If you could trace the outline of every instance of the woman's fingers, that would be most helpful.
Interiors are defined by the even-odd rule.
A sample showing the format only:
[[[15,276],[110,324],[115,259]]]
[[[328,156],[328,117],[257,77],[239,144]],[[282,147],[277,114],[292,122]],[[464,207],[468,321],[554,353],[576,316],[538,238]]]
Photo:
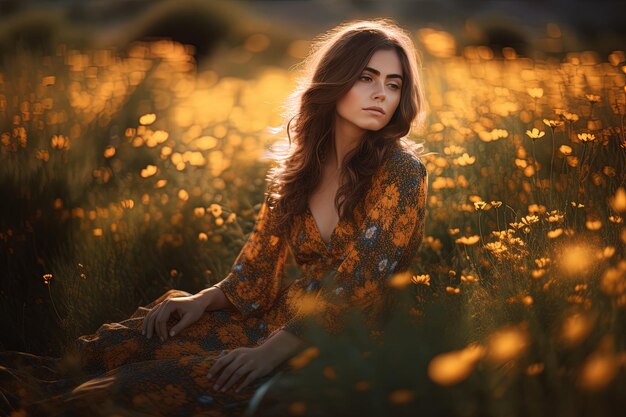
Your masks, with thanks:
[[[239,360],[235,359],[223,370],[220,376],[214,385],[214,389],[224,392],[229,388],[242,377],[245,373],[249,372],[246,366],[242,366]]]
[[[243,377],[251,371],[249,367],[250,363],[248,362],[235,370],[227,381],[224,385],[221,391],[224,392],[228,390]]]
[[[224,351],[222,351],[217,359],[209,370],[208,374],[207,375],[208,379],[211,379],[217,375],[223,367],[230,363],[231,357],[230,359],[230,355],[228,352],[225,357],[224,355]]]
[[[215,376],[221,372],[221,374],[214,384],[214,389],[219,390],[227,379],[229,378],[231,374],[236,368],[238,366],[237,361],[237,356],[238,356],[236,351],[230,351],[225,355],[218,358],[210,369],[208,373],[209,380],[214,376]]]
[[[187,312],[185,313],[181,313],[183,314],[181,319],[180,320],[177,324],[173,326],[169,333],[169,336],[173,337],[174,336],[187,327],[193,321],[191,313]]]
[[[242,381],[236,389],[237,393],[252,382],[260,377],[265,375],[270,371],[259,365],[250,355],[250,349],[246,348],[239,348],[230,352],[226,356],[220,357],[216,360],[207,375],[209,379],[221,372],[221,374],[214,384],[213,389],[225,392],[234,386],[237,382]]]
[[[154,326],[153,324],[159,309],[160,309],[161,305],[161,304],[156,305],[158,306],[153,307],[144,319],[144,328],[142,333],[145,334],[148,339],[150,339],[152,335],[154,330]]]
[[[163,343],[167,338],[167,322],[169,318],[170,314],[170,304],[167,300],[163,302],[163,306],[157,314],[155,322],[155,331],[160,338]]]
[[[239,392],[253,381],[257,379],[259,375],[258,374],[256,370],[251,372],[250,372],[241,384],[237,387],[235,391]]]

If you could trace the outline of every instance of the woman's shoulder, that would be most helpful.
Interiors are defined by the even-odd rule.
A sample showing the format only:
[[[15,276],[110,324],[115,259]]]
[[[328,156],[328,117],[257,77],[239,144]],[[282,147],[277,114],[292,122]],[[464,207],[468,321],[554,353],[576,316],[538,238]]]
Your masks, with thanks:
[[[420,157],[421,152],[423,148],[413,142],[407,140],[399,143],[398,147],[392,151],[388,158],[386,165],[386,170],[392,175],[397,175],[402,178],[416,177],[421,178],[425,177],[427,173],[425,165]]]

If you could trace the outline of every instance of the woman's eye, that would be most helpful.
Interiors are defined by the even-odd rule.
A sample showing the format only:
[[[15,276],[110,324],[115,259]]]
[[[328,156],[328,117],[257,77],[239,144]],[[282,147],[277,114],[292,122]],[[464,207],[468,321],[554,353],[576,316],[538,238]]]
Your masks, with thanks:
[[[371,77],[364,75],[359,77],[360,80],[369,81],[373,80],[372,79]],[[402,88],[399,85],[395,84],[389,84],[393,89],[398,90]]]

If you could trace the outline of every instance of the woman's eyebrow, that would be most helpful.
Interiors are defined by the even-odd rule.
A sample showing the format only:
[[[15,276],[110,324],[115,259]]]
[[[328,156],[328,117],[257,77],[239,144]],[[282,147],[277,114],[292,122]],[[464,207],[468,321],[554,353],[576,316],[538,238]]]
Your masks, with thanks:
[[[373,73],[378,76],[380,76],[380,71],[370,67],[366,67],[365,66],[364,71],[368,71]],[[398,78],[403,81],[403,77],[401,75],[397,74],[390,74],[386,76],[388,77],[386,78]]]

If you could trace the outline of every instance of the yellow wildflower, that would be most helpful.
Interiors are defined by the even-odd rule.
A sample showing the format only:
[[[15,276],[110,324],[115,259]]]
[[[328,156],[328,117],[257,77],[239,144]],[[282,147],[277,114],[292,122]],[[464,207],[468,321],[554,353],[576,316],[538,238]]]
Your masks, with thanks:
[[[528,130],[525,132],[527,136],[534,140],[538,139],[544,136],[546,132],[538,130],[537,128],[533,128],[532,131]]]

